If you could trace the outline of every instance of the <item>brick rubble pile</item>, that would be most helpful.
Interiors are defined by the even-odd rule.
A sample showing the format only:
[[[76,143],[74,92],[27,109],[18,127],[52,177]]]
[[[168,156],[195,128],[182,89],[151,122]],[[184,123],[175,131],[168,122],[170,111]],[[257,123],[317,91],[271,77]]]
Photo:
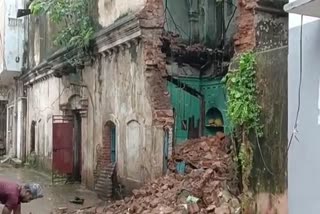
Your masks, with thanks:
[[[149,214],[169,214],[200,213],[227,214],[233,214],[240,213],[240,202],[236,196],[237,192],[237,184],[232,155],[230,141],[223,134],[219,134],[213,137],[190,140],[178,147],[174,153],[169,165],[168,174],[153,181],[141,188],[133,191],[132,197],[128,197],[123,200],[117,201],[106,207],[99,212],[110,214],[140,213]],[[186,165],[184,175],[179,174],[176,170],[176,163],[184,161]]]

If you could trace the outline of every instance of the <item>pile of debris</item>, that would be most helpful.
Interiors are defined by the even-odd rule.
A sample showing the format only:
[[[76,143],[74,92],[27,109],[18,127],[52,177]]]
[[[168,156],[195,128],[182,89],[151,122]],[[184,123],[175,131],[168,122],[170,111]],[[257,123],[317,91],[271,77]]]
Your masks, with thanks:
[[[233,214],[240,213],[240,202],[236,195],[238,194],[237,189],[237,183],[231,148],[231,144],[227,137],[222,134],[213,137],[190,140],[178,147],[174,153],[169,165],[169,171],[167,175],[155,180],[141,188],[133,191],[133,196],[120,201],[117,201],[101,210],[92,213],[122,214],[127,213],[144,213],[148,214],[171,213],[202,213]]]

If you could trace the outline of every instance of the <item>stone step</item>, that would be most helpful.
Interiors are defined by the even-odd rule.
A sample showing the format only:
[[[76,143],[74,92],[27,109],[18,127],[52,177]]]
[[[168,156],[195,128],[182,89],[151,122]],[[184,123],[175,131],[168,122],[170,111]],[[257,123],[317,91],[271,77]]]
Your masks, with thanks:
[[[95,187],[96,190],[102,189],[103,190],[112,189],[112,186],[109,185],[109,186],[101,184],[96,185],[96,189]]]
[[[96,186],[112,186],[112,183],[110,182],[102,181],[98,181],[96,184]]]
[[[112,194],[112,191],[97,191],[97,195],[104,195],[108,196]]]
[[[96,183],[96,187],[97,185],[104,186],[112,186],[112,183],[111,182],[99,181]]]
[[[101,172],[99,175],[99,179],[101,177],[111,177],[112,175],[112,173]]]
[[[107,200],[111,198],[112,194],[112,190],[113,186],[112,187],[112,182],[111,178],[114,171],[115,165],[112,165],[110,164],[98,172],[99,176],[96,182],[95,189],[99,198],[102,200]]]
[[[107,177],[100,177],[97,181],[97,182],[101,181],[107,183],[112,183],[112,182],[111,178]]]

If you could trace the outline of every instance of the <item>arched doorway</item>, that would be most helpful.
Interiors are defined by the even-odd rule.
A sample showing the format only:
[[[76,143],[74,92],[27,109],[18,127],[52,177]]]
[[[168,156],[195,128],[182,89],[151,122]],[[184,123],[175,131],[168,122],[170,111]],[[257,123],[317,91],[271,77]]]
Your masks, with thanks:
[[[107,200],[111,198],[116,180],[116,176],[114,168],[117,160],[116,143],[116,126],[112,121],[108,121],[104,126],[103,131],[102,152],[98,154],[97,161],[97,165],[96,184],[95,189],[99,198],[103,200]]]
[[[106,164],[114,164],[116,161],[116,128],[115,124],[111,121],[108,121],[105,125],[104,131],[104,135],[103,144],[105,155],[104,159]]]
[[[55,170],[59,176],[67,177],[67,182],[82,182],[82,166],[83,162],[82,151],[82,122],[83,112],[86,112],[87,110],[86,100],[81,98],[81,96],[77,94],[73,94],[73,95],[69,97],[68,102],[60,104],[60,110],[63,111],[63,115],[53,115],[53,165],[55,166]],[[68,172],[62,168],[68,165]],[[61,155],[62,151],[69,155]],[[63,136],[60,138],[58,137]]]

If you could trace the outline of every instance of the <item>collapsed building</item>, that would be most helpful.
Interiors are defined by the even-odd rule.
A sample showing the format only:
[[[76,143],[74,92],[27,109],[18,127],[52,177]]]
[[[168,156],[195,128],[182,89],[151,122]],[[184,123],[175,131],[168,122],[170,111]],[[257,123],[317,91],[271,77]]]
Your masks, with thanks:
[[[22,43],[15,47],[21,59],[20,70],[11,82],[7,81],[7,93],[4,98],[10,103],[7,110],[7,132],[6,149],[12,151],[20,159],[36,158],[38,167],[51,173],[53,182],[74,180],[79,181],[89,189],[95,189],[102,198],[109,198],[112,192],[112,183],[108,177],[116,171],[118,180],[128,191],[152,179],[159,177],[166,171],[173,148],[188,139],[214,135],[218,132],[232,133],[231,125],[226,113],[227,103],[224,84],[220,80],[228,71],[234,54],[253,49],[260,51],[260,79],[264,88],[273,81],[272,77],[268,74],[270,70],[282,70],[283,66],[267,60],[268,55],[274,60],[286,54],[286,18],[281,8],[283,3],[262,0],[258,3],[254,1],[220,1],[200,0],[180,1],[144,0],[120,1],[97,0],[92,2],[94,17],[101,27],[95,35],[92,47],[91,59],[87,60],[79,67],[72,67],[66,60],[66,56],[70,54],[70,49],[56,49],[52,42],[56,28],[47,17],[26,16],[18,19],[24,24],[16,26],[20,33],[18,39]],[[282,115],[286,105],[283,100],[278,100],[280,104],[270,104],[271,94],[263,96],[263,105],[267,110],[265,114]],[[278,140],[283,143],[282,135],[275,134],[270,141]],[[21,0],[20,4],[14,6],[16,10],[24,8],[26,4]],[[277,74],[283,82],[286,77],[283,71]],[[265,177],[265,172],[258,172],[258,180]],[[279,172],[282,177],[273,182],[283,181],[284,173]],[[277,127],[280,133],[284,132],[283,126]],[[273,89],[281,89],[285,86],[281,84]],[[270,122],[267,127],[276,126]],[[277,151],[281,152],[282,143]],[[262,165],[258,162],[257,169]],[[263,192],[269,192],[268,187]]]
[[[218,94],[219,103],[211,99],[217,105],[214,109],[221,109],[211,114],[219,113],[223,122],[226,118],[224,111],[226,106],[222,85],[218,79],[210,86],[213,79],[227,72],[227,65],[224,61],[223,44],[226,40],[221,21],[215,19],[224,15],[220,6],[205,1],[188,5],[184,2],[173,3],[158,1],[136,1],[131,4],[136,10],[120,18],[109,17],[109,13],[103,13],[102,10],[111,11],[115,8],[110,6],[101,8],[97,6],[100,11],[98,19],[102,25],[106,22],[105,27],[96,34],[93,47],[92,60],[87,60],[82,68],[72,68],[65,59],[70,50],[60,49],[49,56],[51,41],[49,20],[37,17],[29,17],[30,26],[28,32],[28,58],[27,63],[30,69],[20,76],[19,80],[23,86],[23,96],[27,97],[25,117],[26,143],[26,153],[20,151],[17,155],[22,158],[23,154],[35,153],[42,168],[53,171],[53,179],[59,178],[59,174],[63,175],[70,174],[81,180],[86,186],[93,188],[98,181],[101,173],[109,171],[112,165],[116,164],[117,173],[124,183],[132,187],[162,174],[166,158],[170,153],[174,140],[173,130],[176,129],[177,142],[212,132],[205,126],[206,108],[204,104],[210,94]],[[203,8],[191,15],[186,11],[181,11],[174,8],[181,4],[190,9]],[[216,17],[210,17],[210,11],[215,10],[220,13]],[[225,22],[230,22],[231,15],[225,17]],[[181,37],[180,31],[189,32]],[[223,130],[222,124],[216,130]],[[187,19],[191,19],[186,23],[181,23]],[[213,20],[216,24],[211,27]],[[127,8],[121,13],[126,13]]]

